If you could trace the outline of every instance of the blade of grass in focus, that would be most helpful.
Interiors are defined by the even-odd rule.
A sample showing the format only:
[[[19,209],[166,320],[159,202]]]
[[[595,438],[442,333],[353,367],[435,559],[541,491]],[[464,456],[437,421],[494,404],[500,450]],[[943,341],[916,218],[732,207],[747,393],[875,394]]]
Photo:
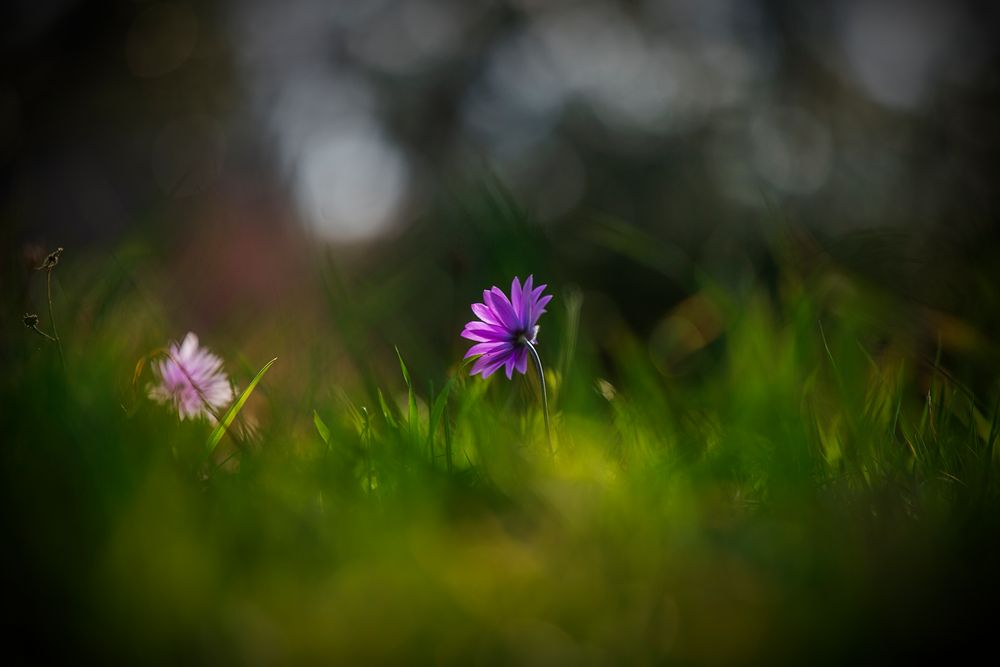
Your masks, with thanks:
[[[408,413],[407,417],[408,435],[411,444],[417,444],[419,440],[419,419],[415,392],[413,386],[408,369],[397,346],[395,350],[407,389],[407,399]]]
[[[206,449],[207,455],[211,455],[222,438],[251,395],[258,384],[266,373],[278,358],[273,358],[260,369],[235,403],[228,410],[210,435],[206,443]]]

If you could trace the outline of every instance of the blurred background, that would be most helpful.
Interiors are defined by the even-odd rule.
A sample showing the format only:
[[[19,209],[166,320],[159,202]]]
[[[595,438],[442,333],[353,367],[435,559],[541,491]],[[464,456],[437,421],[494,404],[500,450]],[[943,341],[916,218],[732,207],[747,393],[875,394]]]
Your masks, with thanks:
[[[351,289],[351,275],[384,287],[399,313],[419,319],[422,311],[455,313],[426,335],[450,340],[476,290],[523,272],[608,293],[634,329],[649,331],[662,309],[686,295],[698,274],[729,284],[768,275],[775,236],[830,258],[885,287],[992,328],[998,211],[997,34],[1000,10],[984,2],[861,0],[803,3],[774,0],[367,0],[363,2],[232,0],[197,2],[10,0],[0,10],[0,209],[9,281],[58,244],[74,255],[111,253],[130,270],[158,274],[177,329],[217,327],[245,330],[264,306],[286,308],[295,325],[308,329],[319,283],[310,267],[321,254],[335,262]],[[482,202],[525,225],[497,232]]]

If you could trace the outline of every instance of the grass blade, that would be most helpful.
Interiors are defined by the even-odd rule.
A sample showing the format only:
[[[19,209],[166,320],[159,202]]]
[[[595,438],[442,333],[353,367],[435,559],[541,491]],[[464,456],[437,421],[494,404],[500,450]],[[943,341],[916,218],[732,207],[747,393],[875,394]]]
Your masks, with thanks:
[[[434,400],[429,419],[429,429],[427,441],[429,449],[432,444],[437,424],[438,424],[444,411],[450,391],[454,383],[454,379],[449,379],[444,386],[438,396]]]
[[[378,388],[377,393],[380,406],[383,416],[388,426],[394,430],[398,430],[398,424],[392,413],[392,411],[385,398],[380,388]]]
[[[400,363],[401,370],[408,390],[408,419],[410,441],[416,443],[419,438],[419,431],[418,414],[415,394],[408,370],[397,347],[395,350]]]
[[[227,430],[241,410],[248,399],[264,375],[278,358],[274,358],[261,368],[239,398],[229,409],[216,427],[209,436],[206,447],[208,456],[212,453]]]
[[[329,445],[330,433],[329,427],[325,423],[317,412],[314,409],[313,416],[313,421],[318,433],[325,444]]]

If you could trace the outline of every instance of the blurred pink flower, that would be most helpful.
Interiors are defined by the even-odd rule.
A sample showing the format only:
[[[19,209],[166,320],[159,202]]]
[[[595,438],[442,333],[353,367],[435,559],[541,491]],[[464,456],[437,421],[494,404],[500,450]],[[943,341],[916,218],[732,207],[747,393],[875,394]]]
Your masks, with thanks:
[[[216,415],[234,399],[234,389],[222,367],[222,359],[199,345],[197,335],[189,332],[181,344],[171,343],[168,349],[168,356],[151,367],[157,383],[149,386],[148,393],[150,398],[162,404],[169,404],[175,409],[182,420],[203,417],[216,422]]]

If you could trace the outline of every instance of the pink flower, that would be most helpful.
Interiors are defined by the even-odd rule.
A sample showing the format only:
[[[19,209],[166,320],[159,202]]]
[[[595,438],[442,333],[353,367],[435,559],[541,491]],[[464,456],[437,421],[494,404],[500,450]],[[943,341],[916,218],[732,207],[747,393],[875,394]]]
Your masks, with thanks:
[[[193,333],[188,333],[180,345],[175,342],[170,344],[166,358],[152,365],[152,370],[157,383],[149,386],[147,395],[158,403],[171,405],[182,419],[206,418],[210,421],[216,421],[216,416],[234,399],[234,390],[222,367],[222,361],[218,356],[199,346],[198,337]]]

